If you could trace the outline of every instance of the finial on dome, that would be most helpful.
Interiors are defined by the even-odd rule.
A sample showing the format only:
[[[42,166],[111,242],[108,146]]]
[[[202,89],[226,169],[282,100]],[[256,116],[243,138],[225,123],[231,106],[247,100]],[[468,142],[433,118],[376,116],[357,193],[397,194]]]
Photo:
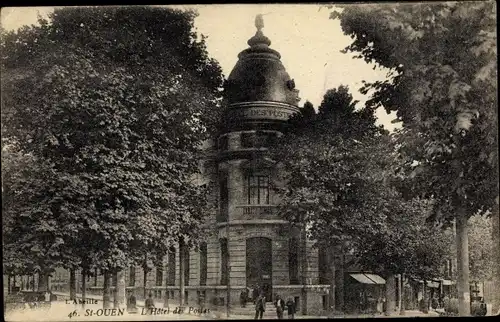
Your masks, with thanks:
[[[261,14],[257,14],[255,20],[255,25],[258,31],[260,31],[263,27],[264,29],[264,22],[263,15]]]
[[[272,43],[271,42],[263,33],[261,29],[264,27],[264,23],[263,16],[262,14],[257,14],[255,20],[255,25],[257,29],[257,31],[255,35],[250,39],[249,39],[247,43],[252,47],[261,45],[268,46]]]

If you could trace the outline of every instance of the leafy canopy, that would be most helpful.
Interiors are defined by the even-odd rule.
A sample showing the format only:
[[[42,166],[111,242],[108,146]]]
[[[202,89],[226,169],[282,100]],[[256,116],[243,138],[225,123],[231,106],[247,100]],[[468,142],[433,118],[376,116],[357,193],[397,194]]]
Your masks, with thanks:
[[[38,167],[47,166],[46,175],[34,186],[19,187],[18,195],[33,204],[23,212],[13,209],[16,220],[13,230],[25,227],[47,227],[47,232],[26,231],[26,236],[12,235],[7,244],[14,245],[22,241],[26,246],[18,256],[31,259],[39,242],[45,238],[58,249],[44,264],[53,266],[49,259],[69,265],[94,264],[106,269],[124,268],[132,261],[144,257],[142,252],[152,249],[165,249],[180,239],[197,235],[198,225],[210,208],[206,197],[208,188],[197,181],[202,154],[200,144],[214,132],[218,118],[222,77],[220,65],[208,56],[203,36],[199,38],[193,27],[194,12],[152,7],[57,8],[48,20],[39,19],[40,26],[25,27],[15,32],[6,32],[2,38],[2,137],[7,137],[19,147],[20,154],[33,156],[35,165],[27,180],[41,177]],[[76,258],[61,257],[65,249],[70,251]]]
[[[332,12],[331,19],[340,19],[343,32],[354,40],[344,51],[359,53],[359,58],[390,69],[387,80],[366,84],[363,93],[373,93],[367,104],[372,108],[383,106],[388,112],[396,111],[398,117],[403,123],[399,145],[404,163],[403,171],[412,178],[405,185],[417,194],[437,199],[431,216],[446,222],[455,217],[457,209],[463,209],[468,216],[491,209],[498,194],[498,170],[496,52],[496,4],[491,1],[457,2],[412,4],[339,5],[341,12],[337,9]]]

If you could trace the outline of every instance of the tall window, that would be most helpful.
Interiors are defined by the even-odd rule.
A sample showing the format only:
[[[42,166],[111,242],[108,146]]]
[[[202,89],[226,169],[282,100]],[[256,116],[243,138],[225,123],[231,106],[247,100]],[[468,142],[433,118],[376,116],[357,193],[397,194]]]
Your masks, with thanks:
[[[247,177],[248,183],[248,204],[269,204],[269,176],[255,176],[251,175]]]
[[[207,277],[207,244],[203,242],[200,246],[200,285],[206,285]]]
[[[172,286],[176,285],[175,284],[176,272],[176,258],[175,249],[173,248],[169,251],[168,256],[168,261],[167,265],[168,271],[168,278],[167,285]]]
[[[186,247],[185,246],[184,253],[184,285],[187,286],[189,285],[190,273],[190,258],[189,249]]]
[[[227,285],[228,281],[228,245],[227,240],[226,238],[222,238],[220,239],[221,257],[220,267],[221,271],[221,285]]]
[[[218,220],[219,222],[223,222],[227,221],[228,209],[228,200],[229,202],[228,195],[228,182],[227,177],[223,176],[222,176],[219,181],[220,207],[220,214]]]
[[[129,286],[135,286],[136,271],[135,266],[131,265],[129,269]]]
[[[290,284],[293,285],[299,284],[299,276],[298,255],[299,243],[297,238],[294,237],[289,240],[289,274]]]
[[[156,286],[162,286],[163,282],[163,269],[162,265],[158,265],[156,268]]]
[[[319,284],[330,284],[329,271],[328,255],[327,251],[329,251],[324,247],[320,246],[318,249],[318,270]]]

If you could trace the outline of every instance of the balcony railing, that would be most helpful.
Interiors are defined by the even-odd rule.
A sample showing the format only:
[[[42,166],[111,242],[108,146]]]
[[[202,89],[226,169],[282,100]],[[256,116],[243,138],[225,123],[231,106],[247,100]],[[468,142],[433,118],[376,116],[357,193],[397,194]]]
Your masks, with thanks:
[[[256,204],[254,205],[239,205],[238,208],[242,209],[244,215],[272,215],[276,214],[277,210],[277,206],[275,205],[260,205]]]

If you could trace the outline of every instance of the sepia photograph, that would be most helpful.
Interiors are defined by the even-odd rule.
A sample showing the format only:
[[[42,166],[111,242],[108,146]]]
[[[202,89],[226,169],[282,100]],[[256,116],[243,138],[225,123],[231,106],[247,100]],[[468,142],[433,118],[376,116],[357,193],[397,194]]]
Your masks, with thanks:
[[[473,1],[244,4],[1,7],[0,21],[1,71],[1,149],[3,310],[5,321],[158,321],[181,320],[426,318],[500,315],[500,243],[497,66],[497,9],[495,0]]]

